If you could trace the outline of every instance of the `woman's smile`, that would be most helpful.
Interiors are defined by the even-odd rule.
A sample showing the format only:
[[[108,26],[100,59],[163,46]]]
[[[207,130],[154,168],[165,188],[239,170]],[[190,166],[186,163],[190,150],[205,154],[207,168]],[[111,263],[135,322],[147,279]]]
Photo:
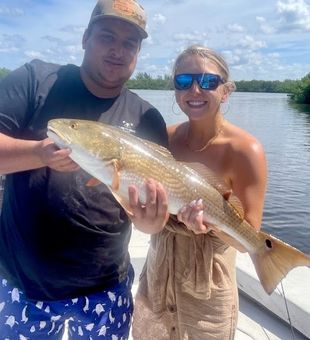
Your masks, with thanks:
[[[197,100],[188,100],[187,103],[188,106],[194,108],[200,108],[206,105],[207,103],[207,101]]]

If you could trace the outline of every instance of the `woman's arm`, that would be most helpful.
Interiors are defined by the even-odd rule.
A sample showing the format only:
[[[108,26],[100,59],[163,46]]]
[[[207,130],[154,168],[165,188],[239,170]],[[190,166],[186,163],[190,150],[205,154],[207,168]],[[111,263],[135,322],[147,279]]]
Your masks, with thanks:
[[[244,212],[244,217],[256,230],[260,229],[262,218],[267,180],[267,167],[265,155],[263,148],[259,142],[249,135],[244,137],[240,143],[235,148],[228,174],[229,181],[234,194],[238,197],[242,205]],[[237,241],[226,233],[222,232],[213,225],[204,223],[202,212],[204,203],[197,201],[196,204],[192,204],[188,205],[181,210],[178,215],[178,219],[185,224],[188,228],[197,234],[210,232],[211,231],[225,242],[233,246],[242,252],[246,251],[242,245]]]
[[[248,138],[243,140],[239,150],[233,159],[233,163],[231,177],[231,186],[234,193],[239,199],[241,201],[244,212],[245,219],[256,229],[259,230],[261,226],[267,182],[267,167],[265,155],[262,145],[256,140],[252,138]]]

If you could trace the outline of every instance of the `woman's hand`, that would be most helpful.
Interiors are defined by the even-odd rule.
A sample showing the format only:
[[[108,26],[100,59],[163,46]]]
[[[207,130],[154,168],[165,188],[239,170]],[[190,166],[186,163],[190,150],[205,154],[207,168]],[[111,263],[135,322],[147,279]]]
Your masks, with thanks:
[[[205,234],[211,231],[216,231],[214,225],[205,222],[205,218],[203,214],[203,208],[204,208],[202,199],[198,199],[200,200],[195,200],[181,208],[177,216],[178,220],[184,224],[187,228],[196,234]]]
[[[243,245],[237,240],[232,237],[219,229],[217,226],[206,221],[203,215],[203,203],[201,199],[193,201],[189,204],[183,207],[179,212],[177,216],[179,221],[183,223],[188,229],[192,231],[196,234],[205,234],[210,232],[214,235],[218,237],[224,242],[232,246],[241,252],[245,252],[247,251]]]

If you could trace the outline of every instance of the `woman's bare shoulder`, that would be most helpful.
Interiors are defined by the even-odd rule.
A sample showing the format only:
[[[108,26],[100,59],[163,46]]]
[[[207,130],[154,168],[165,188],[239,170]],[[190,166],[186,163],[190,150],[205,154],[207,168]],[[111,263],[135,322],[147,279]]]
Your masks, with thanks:
[[[237,182],[242,187],[254,182],[259,183],[263,183],[262,187],[264,188],[267,174],[267,162],[265,152],[262,143],[257,138],[247,131],[235,125],[231,124],[228,129],[228,135],[230,136],[231,158],[230,176],[233,183],[237,186]]]
[[[254,136],[249,132],[231,123],[227,124],[226,134],[227,138],[229,138],[231,145],[231,146],[236,153],[264,153],[264,149],[262,143]]]

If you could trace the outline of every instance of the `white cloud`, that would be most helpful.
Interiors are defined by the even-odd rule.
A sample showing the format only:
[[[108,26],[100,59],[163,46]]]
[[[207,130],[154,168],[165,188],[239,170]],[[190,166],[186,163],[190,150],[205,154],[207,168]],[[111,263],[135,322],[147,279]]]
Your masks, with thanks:
[[[15,34],[11,35],[7,34],[2,34],[1,38],[0,39],[0,52],[4,53],[15,52],[19,51],[22,47],[24,43],[25,40],[24,39],[21,35]]]
[[[72,25],[67,25],[60,29],[60,31],[65,32],[72,34],[77,34],[75,33],[82,34],[83,34],[85,30],[85,27],[84,26]]]
[[[256,20],[259,25],[260,31],[266,34],[272,34],[276,32],[276,30],[273,26],[268,23],[264,17],[257,16],[256,19]]]
[[[149,46],[150,46],[154,44],[154,41],[152,36],[149,32],[148,34],[148,38],[142,42],[142,46],[146,45]]]
[[[47,53],[51,55],[64,55],[68,54],[71,60],[77,56],[82,54],[82,50],[81,43],[73,43],[70,41],[65,40],[57,37],[51,36],[43,36],[42,39],[43,40],[48,43],[50,47],[46,50],[43,48],[46,54]]]
[[[178,33],[174,34],[173,38],[178,41],[183,42],[195,44],[193,43],[202,43],[207,40],[207,35],[208,34],[197,31],[193,31],[192,33],[188,32],[189,33]]]
[[[140,0],[147,13],[148,19],[147,30],[150,36],[143,43],[137,66],[138,72],[146,72],[154,76],[170,74],[173,60],[188,45],[197,43],[206,45],[222,53],[231,66],[235,79],[272,79],[299,78],[310,71],[309,0],[277,0],[271,1],[251,0],[250,6],[248,0],[229,1],[225,2],[225,11],[221,9],[222,3],[209,0],[198,0],[184,1],[160,0],[154,1]],[[31,1],[32,7],[30,8],[30,0],[0,0],[0,54],[1,66],[12,70],[36,56],[51,62],[80,64],[83,56],[81,45],[82,34],[88,22],[94,1],[76,0]]]
[[[64,44],[64,40],[60,38],[54,36],[46,35],[47,36],[42,36],[42,39],[52,43],[54,43],[58,45]]]
[[[69,58],[69,60],[73,63],[77,61],[77,60],[76,56],[72,55],[70,55]]]
[[[24,53],[26,56],[32,59],[44,59],[44,54],[43,54],[39,51],[29,50],[28,52],[27,49]]]
[[[289,64],[281,62],[281,55],[278,53],[271,53],[263,54],[259,52],[250,52],[248,53],[243,50],[238,49],[231,51],[225,51],[224,55],[230,66],[232,80],[249,80],[254,79],[271,80],[299,79],[309,72],[310,64],[303,64],[303,65],[296,63]]]
[[[242,25],[238,24],[234,23],[236,24],[231,24],[227,26],[228,31],[235,32],[244,32],[245,30],[245,29]]]
[[[78,45],[67,45],[65,48],[68,53],[77,55],[78,54],[82,52],[82,48],[81,48],[80,44]]]
[[[264,17],[258,16],[257,15],[256,20],[257,22],[261,23],[265,23],[266,21],[266,19]]]
[[[4,6],[0,6],[0,16],[10,16],[14,17],[17,16],[21,16],[25,14],[23,9],[19,8],[15,8]]]
[[[222,51],[222,54],[229,65],[237,65],[241,64],[241,57],[242,53],[240,50],[236,49],[234,50],[226,50]]]
[[[3,44],[0,44],[0,53],[12,53],[12,52],[14,53],[19,51],[19,49],[18,48],[13,46],[9,47],[1,46]]]
[[[158,13],[154,15],[152,20],[153,20],[154,23],[159,24],[164,24],[166,21],[167,20],[165,16],[159,13]]]
[[[252,36],[247,35],[242,38],[238,41],[240,42],[237,44],[243,48],[250,50],[255,50],[259,49],[264,48],[267,46],[265,41],[258,40],[252,37]]]
[[[140,62],[141,60],[145,60],[150,59],[150,53],[146,53],[144,54],[140,54],[139,58]]]
[[[292,30],[310,30],[310,14],[309,7],[304,0],[288,0],[287,2],[279,1],[277,3],[277,10],[281,17],[281,25],[283,29]]]

